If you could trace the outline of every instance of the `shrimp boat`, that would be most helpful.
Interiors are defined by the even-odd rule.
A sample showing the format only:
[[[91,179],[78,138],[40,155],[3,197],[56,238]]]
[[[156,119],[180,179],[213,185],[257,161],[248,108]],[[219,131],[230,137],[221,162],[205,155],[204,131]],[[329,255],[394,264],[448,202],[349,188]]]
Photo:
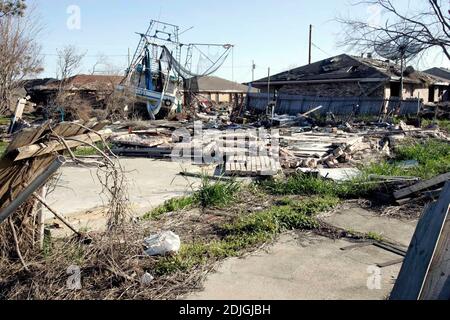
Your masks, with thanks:
[[[160,118],[176,112],[181,112],[183,107],[183,94],[186,90],[185,84],[190,79],[194,77],[210,75],[219,69],[226,59],[233,45],[205,44],[182,44],[179,39],[180,31],[178,26],[160,21],[152,20],[146,33],[137,33],[140,37],[139,43],[126,71],[126,75],[117,89],[121,91],[127,90],[135,95],[137,102],[145,105],[150,119]],[[204,46],[222,48],[223,53],[214,58],[208,57],[207,51],[199,48]],[[192,62],[197,53],[200,62],[208,61],[207,66],[203,65],[203,70],[197,67],[197,73],[192,72],[193,66]],[[185,63],[180,62],[184,57]]]

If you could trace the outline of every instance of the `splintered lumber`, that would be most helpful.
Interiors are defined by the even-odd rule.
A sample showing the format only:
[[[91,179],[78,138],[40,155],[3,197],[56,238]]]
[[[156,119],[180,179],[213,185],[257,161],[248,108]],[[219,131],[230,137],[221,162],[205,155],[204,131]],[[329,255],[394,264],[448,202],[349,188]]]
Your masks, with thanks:
[[[61,136],[63,137],[74,136],[80,131],[81,125],[85,125],[83,121],[76,120],[78,121],[70,122],[62,122],[56,125],[52,130],[55,135]]]
[[[450,173],[447,173],[433,178],[432,179],[421,182],[409,187],[394,192],[394,198],[396,199],[400,199],[408,197],[408,196],[416,193],[444,183],[449,180],[450,180]]]
[[[149,136],[142,136],[134,134],[128,134],[126,135],[122,135],[111,139],[113,143],[119,144],[122,145],[137,146],[144,147],[155,147],[169,142],[169,139],[167,137]]]
[[[33,159],[26,166],[23,162],[2,161],[0,164],[0,181],[2,182],[0,185],[0,207],[6,206],[11,200],[16,198],[20,192],[24,189],[24,185],[26,185],[35,179],[44,172],[49,167],[56,157],[50,155],[48,156],[40,157]]]
[[[0,211],[0,224],[7,218],[37,190],[57,171],[66,160],[62,157],[55,158],[48,156],[41,159],[32,161],[32,164],[27,168],[22,165],[18,172],[14,166],[6,170],[18,174],[11,176],[2,181],[4,184],[0,187],[0,206],[3,210]]]
[[[299,117],[304,117],[308,116],[308,115],[313,113],[323,108],[323,106],[319,106],[305,113],[299,115]]]
[[[92,128],[89,128],[93,131],[99,131],[103,129],[108,125],[110,124],[110,121],[106,120],[102,120],[104,121],[101,121],[93,125]]]
[[[416,229],[399,275],[390,298],[392,300],[410,300],[427,299],[439,297],[449,299],[448,292],[448,264],[449,258],[448,247],[449,235],[448,223],[450,204],[450,183],[447,183],[442,192],[438,201],[428,206]]]
[[[449,283],[450,271],[450,212],[447,212],[447,217],[445,221],[443,229],[436,248],[434,256],[430,265],[427,278],[426,278],[420,298],[422,300],[450,300],[450,287]],[[446,185],[448,189],[450,183]],[[446,195],[450,197],[450,194]]]
[[[34,128],[27,128],[22,130],[16,134],[6,150],[6,154],[18,148],[35,143],[41,136],[44,132],[50,128],[50,121],[48,121],[41,126]]]
[[[38,144],[21,147],[14,150],[12,158],[14,161],[18,161],[48,154],[66,149],[66,146],[58,140],[48,142],[47,144]],[[82,135],[67,138],[66,143],[69,148],[75,148],[82,145],[86,142],[87,143],[94,143],[102,140],[102,137],[106,138],[112,134],[112,131],[108,130],[104,130],[97,133],[92,132]]]

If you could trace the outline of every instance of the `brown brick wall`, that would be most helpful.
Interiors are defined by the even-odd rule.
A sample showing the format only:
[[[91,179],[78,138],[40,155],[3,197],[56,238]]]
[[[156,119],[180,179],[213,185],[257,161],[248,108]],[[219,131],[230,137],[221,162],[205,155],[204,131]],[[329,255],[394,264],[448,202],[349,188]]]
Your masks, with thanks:
[[[285,85],[280,88],[279,93],[310,96],[331,97],[345,97],[366,96],[367,94],[371,97],[384,97],[384,86],[377,82],[367,83],[360,83],[360,85],[356,82],[342,82],[340,83],[327,83],[301,84]]]

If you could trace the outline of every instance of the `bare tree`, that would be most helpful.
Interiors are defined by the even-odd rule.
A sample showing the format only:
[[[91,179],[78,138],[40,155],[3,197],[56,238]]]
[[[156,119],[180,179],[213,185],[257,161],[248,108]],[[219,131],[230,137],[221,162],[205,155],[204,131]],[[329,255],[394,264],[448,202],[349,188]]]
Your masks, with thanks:
[[[43,71],[40,45],[35,40],[41,29],[38,21],[33,15],[31,11],[24,16],[10,14],[0,17],[0,114],[6,114],[13,102],[13,95],[15,90],[20,87],[22,81],[27,78],[34,76]]]
[[[372,21],[364,21],[360,19],[346,18],[336,19],[344,25],[344,36],[340,44],[342,46],[349,46],[355,49],[372,52],[377,51],[376,48],[382,49],[388,47],[393,43],[399,44],[403,44],[404,50],[408,50],[406,47],[412,48],[415,54],[424,53],[433,48],[439,48],[450,61],[450,21],[447,16],[449,3],[448,0],[445,1],[447,8],[444,8],[443,1],[439,0],[427,0],[417,5],[417,8],[423,5],[422,9],[415,9],[415,11],[404,12],[393,0],[368,0],[355,3],[354,5],[365,5],[377,8],[380,15],[380,21],[383,16],[384,22],[375,23]]]
[[[46,107],[46,111],[50,117],[56,120],[74,120],[77,118],[82,118],[79,113],[89,113],[85,110],[89,109],[87,103],[80,98],[79,96],[70,94],[69,86],[70,84],[68,80],[77,73],[81,66],[82,61],[86,53],[80,53],[76,47],[72,45],[69,45],[57,50],[57,68],[56,77],[60,80],[57,92]]]
[[[62,85],[68,78],[72,76],[80,69],[82,61],[86,54],[84,53],[79,53],[76,47],[72,45],[68,45],[62,49],[57,51],[58,60],[57,61],[57,76],[61,81]]]
[[[0,0],[0,18],[2,18],[8,16],[19,16],[23,17],[25,13],[25,10],[27,7],[24,0]]]

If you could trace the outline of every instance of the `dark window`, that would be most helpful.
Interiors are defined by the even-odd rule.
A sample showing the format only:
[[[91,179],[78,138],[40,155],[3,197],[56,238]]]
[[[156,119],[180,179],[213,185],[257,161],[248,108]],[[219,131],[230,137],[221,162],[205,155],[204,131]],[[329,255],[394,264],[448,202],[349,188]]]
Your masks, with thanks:
[[[428,101],[431,102],[435,102],[435,88],[434,86],[430,86],[429,89],[429,94]]]
[[[390,86],[391,94],[392,97],[400,97],[400,83],[395,82],[391,82]]]

